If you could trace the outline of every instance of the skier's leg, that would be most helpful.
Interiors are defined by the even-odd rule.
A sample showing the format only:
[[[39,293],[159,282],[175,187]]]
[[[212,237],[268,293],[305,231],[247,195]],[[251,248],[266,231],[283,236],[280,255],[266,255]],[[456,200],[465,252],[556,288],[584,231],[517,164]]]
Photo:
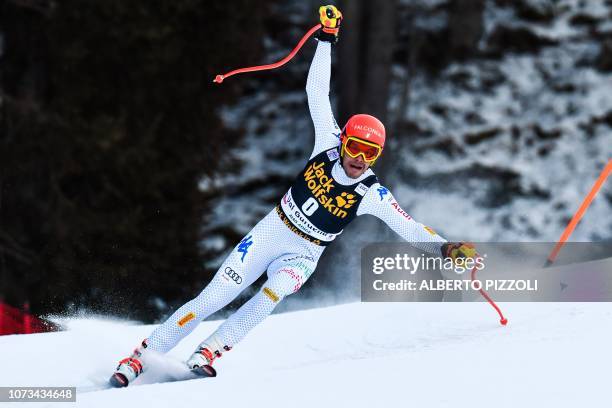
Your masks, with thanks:
[[[167,352],[176,346],[178,342],[194,330],[200,322],[232,301],[246,288],[252,284],[266,269],[269,264],[277,255],[274,250],[274,246],[266,245],[267,236],[266,219],[265,217],[236,247],[217,272],[213,279],[198,296],[182,306],[162,324],[155,329],[147,339],[147,346],[152,350],[163,353]]]
[[[201,321],[233,300],[245,288],[254,282],[265,269],[259,269],[259,273],[255,273],[256,269],[252,267],[248,269],[251,273],[239,275],[230,265],[235,265],[233,253],[223,264],[212,280],[199,295],[182,306],[176,311],[162,324],[157,327],[139,347],[135,349],[131,356],[120,361],[111,379],[111,384],[117,387],[126,386],[139,376],[146,368],[149,363],[149,352],[166,353],[178,344],[178,342],[194,330]],[[244,277],[239,285],[233,278],[237,276]]]
[[[188,362],[191,367],[204,364],[209,364],[225,350],[228,350],[243,339],[249,331],[266,318],[283,298],[298,291],[314,270],[316,266],[316,262],[312,257],[298,254],[287,254],[273,262],[268,269],[268,279],[260,291],[242,306],[233,314],[208,338],[199,346]]]
[[[276,213],[271,212],[253,228],[251,232],[237,245],[218,271],[212,280],[197,297],[188,302],[180,308],[168,319],[154,330],[148,338],[135,350],[131,356],[121,361],[112,378],[120,379],[115,386],[125,386],[140,374],[146,364],[146,355],[149,350],[164,353],[173,348],[177,343],[196,328],[199,322],[226,305],[238,296],[240,292],[253,283],[282,252],[278,245],[271,245],[270,242],[274,242],[274,234],[278,231],[279,221]]]
[[[225,306],[238,296],[240,292],[254,282],[263,271],[258,271],[252,267],[245,271],[251,272],[247,274],[236,271],[234,261],[227,259],[210,282],[197,297],[186,303],[177,310],[162,324],[157,327],[147,338],[147,347],[157,352],[165,353],[175,347],[181,340],[195,329],[201,321]],[[230,276],[244,277],[240,285],[236,283]]]

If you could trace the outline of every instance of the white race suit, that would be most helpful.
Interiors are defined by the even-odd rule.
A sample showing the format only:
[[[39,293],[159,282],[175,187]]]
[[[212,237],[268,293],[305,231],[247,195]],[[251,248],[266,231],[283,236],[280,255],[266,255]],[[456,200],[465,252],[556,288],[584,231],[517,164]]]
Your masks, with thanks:
[[[338,150],[340,130],[334,118],[329,98],[331,66],[331,44],[320,41],[309,70],[306,88],[309,108],[315,131],[315,146],[306,167],[275,209],[260,221],[237,245],[221,266],[212,280],[197,297],[186,303],[151,333],[146,342],[149,349],[164,353],[173,348],[203,320],[229,303],[266,271],[268,279],[260,290],[225,321],[213,335],[220,344],[232,347],[242,340],[250,330],[265,319],[283,298],[299,290],[314,271],[325,246],[341,233],[343,226],[356,216],[371,214],[382,220],[404,239],[424,251],[441,256],[441,245],[446,241],[430,229],[412,219],[399,205],[389,190],[381,185],[370,168],[356,180],[347,176],[340,163]]]

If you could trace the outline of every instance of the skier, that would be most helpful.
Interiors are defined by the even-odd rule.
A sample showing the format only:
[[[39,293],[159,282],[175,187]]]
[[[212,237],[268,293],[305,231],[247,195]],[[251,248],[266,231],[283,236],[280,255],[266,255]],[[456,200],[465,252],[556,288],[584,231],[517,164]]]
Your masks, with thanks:
[[[352,115],[341,131],[334,118],[329,98],[332,44],[337,42],[342,13],[334,6],[323,6],[318,10],[322,27],[316,34],[318,44],[307,78],[306,89],[309,107],[315,130],[315,145],[308,161],[278,205],[241,240],[221,266],[212,280],[197,297],[186,303],[146,338],[130,357],[121,360],[110,382],[115,386],[128,386],[146,367],[147,353],[151,350],[163,354],[172,349],[204,319],[228,304],[267,270],[268,279],[259,292],[237,310],[211,335],[201,343],[187,361],[189,369],[199,369],[201,374],[214,376],[213,361],[240,342],[250,330],[265,319],[283,298],[298,291],[314,271],[322,252],[356,216],[371,214],[382,220],[404,239],[424,251],[454,259],[474,256],[475,251],[471,244],[449,243],[431,229],[417,222],[402,209],[389,190],[380,184],[371,167],[382,154],[386,138],[384,125],[373,116],[362,114]]]

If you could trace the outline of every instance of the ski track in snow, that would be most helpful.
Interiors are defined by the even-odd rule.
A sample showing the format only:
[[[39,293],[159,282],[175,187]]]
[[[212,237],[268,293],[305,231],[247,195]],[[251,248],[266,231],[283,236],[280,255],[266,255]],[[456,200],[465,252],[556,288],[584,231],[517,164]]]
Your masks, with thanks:
[[[78,386],[77,406],[96,407],[145,405],[151,407],[183,406],[189,404],[221,406],[277,406],[303,407],[340,405],[359,406],[409,405],[435,407],[483,407],[550,406],[604,406],[607,377],[603,368],[609,366],[607,348],[612,307],[605,303],[509,303],[501,305],[510,320],[508,327],[501,327],[493,310],[485,303],[352,303],[345,305],[274,315],[255,328],[245,340],[215,363],[219,376],[215,378],[162,383],[172,379],[188,378],[189,374],[182,361],[220,322],[205,322],[166,356],[156,357],[153,365],[127,389],[102,389],[118,361],[127,355],[154,327],[93,318],[63,321],[70,328],[67,332],[0,337],[0,347],[3,364],[0,381],[3,386]],[[40,403],[36,406],[76,406],[72,403]]]

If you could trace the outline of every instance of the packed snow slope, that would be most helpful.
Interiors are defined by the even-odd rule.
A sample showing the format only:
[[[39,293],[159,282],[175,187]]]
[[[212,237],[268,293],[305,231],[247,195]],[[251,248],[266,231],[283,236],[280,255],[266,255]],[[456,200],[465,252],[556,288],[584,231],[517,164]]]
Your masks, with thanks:
[[[67,332],[0,337],[1,362],[0,386],[75,386],[79,388],[76,405],[84,407],[172,407],[189,406],[230,407],[320,407],[337,406],[360,407],[395,406],[431,407],[505,407],[550,406],[554,407],[601,406],[609,400],[607,371],[612,305],[604,303],[511,303],[502,305],[510,320],[508,327],[500,326],[492,309],[485,303],[354,303],[340,306],[273,315],[259,326],[238,346],[215,363],[219,376],[215,378],[159,383],[171,376],[181,376],[184,370],[181,362],[220,322],[205,322],[175,349],[126,389],[100,389],[120,358],[124,357],[153,327],[94,318],[65,320],[69,328]],[[56,403],[38,403],[38,407],[63,405]]]

